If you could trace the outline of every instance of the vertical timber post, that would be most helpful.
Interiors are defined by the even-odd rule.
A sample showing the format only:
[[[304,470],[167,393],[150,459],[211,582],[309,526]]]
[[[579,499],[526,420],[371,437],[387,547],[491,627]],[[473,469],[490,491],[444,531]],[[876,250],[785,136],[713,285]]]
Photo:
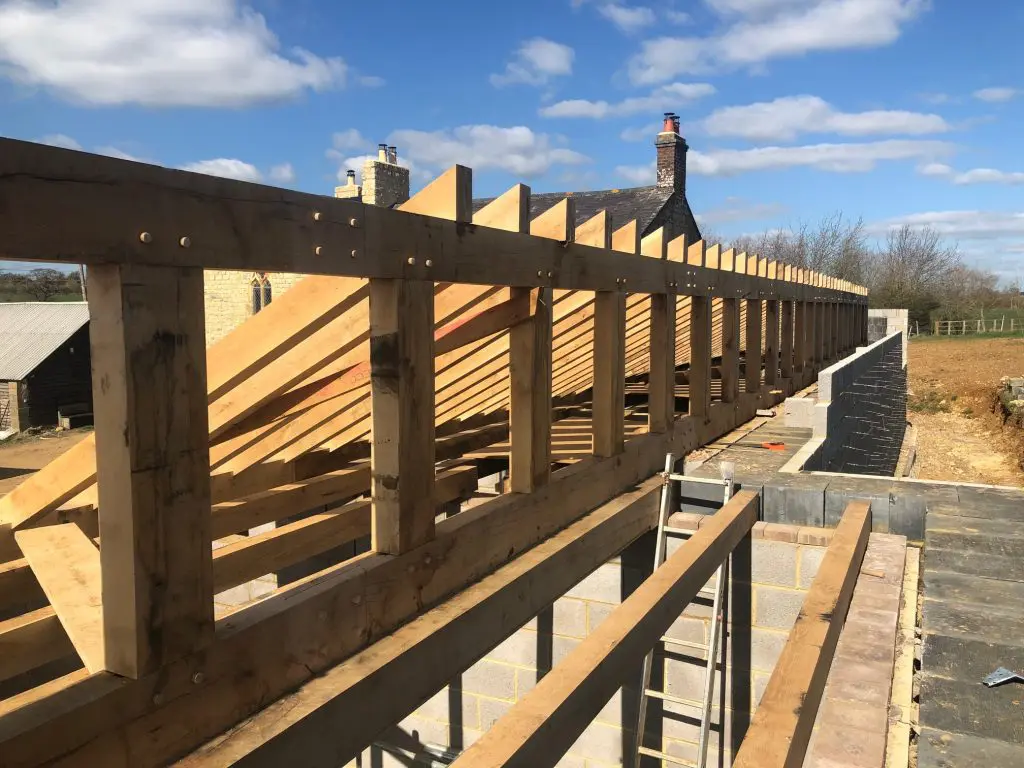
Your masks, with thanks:
[[[793,377],[794,361],[794,308],[795,302],[788,300],[781,302],[781,343],[780,347],[781,361],[781,377],[790,381]]]
[[[664,433],[672,430],[675,417],[675,357],[676,323],[676,295],[673,287],[669,292],[650,294],[650,360],[648,390],[648,409],[649,431],[653,433]],[[666,260],[667,246],[663,229],[659,228],[644,238],[641,243],[641,256]]]
[[[434,285],[430,280],[371,278],[369,282],[372,438],[371,461],[372,489],[372,547],[375,552],[399,555],[433,539],[435,510],[434,497],[435,460],[434,455]]]
[[[700,422],[705,422],[709,419],[710,397],[712,321],[711,313],[712,303],[710,297],[694,295],[690,300],[690,366],[688,383],[689,393],[689,415]],[[707,246],[702,239],[687,249],[687,263],[694,266],[704,266]]]
[[[721,371],[722,401],[728,403],[736,402],[738,398],[740,369],[739,360],[740,334],[740,320],[739,301],[735,298],[722,298],[722,366]],[[733,271],[735,263],[734,250],[730,249],[722,254],[721,267],[723,271]]]
[[[88,271],[98,490],[102,592],[105,669],[127,678],[139,678],[210,643],[213,638],[213,600],[209,442],[203,278],[203,270],[132,265],[93,265]]]
[[[765,333],[765,382],[771,390],[778,382],[779,358],[779,339],[780,333],[779,300],[770,299],[765,302],[766,308]]]
[[[509,469],[509,485],[512,493],[528,493],[547,483],[550,477],[551,457],[552,337],[552,314],[553,292],[549,286],[539,287],[511,287],[510,299],[529,305],[529,319],[509,329],[510,448]],[[530,187],[518,184],[473,215],[473,223],[499,229],[524,233],[530,231]],[[538,223],[537,235],[565,241],[571,239],[572,230],[568,220],[568,206],[564,206],[566,214],[557,222],[557,211],[550,218]]]
[[[625,334],[626,326],[626,295],[623,289],[612,291],[595,291],[593,352],[594,370],[592,415],[593,453],[601,457],[610,457],[622,453],[624,445]],[[604,210],[576,230],[576,242],[607,248],[611,247],[610,215]],[[619,276],[617,280],[622,281],[626,276]]]
[[[762,323],[761,302],[757,299],[746,299],[746,353],[745,392],[750,393],[756,393],[760,391],[761,379],[762,357],[761,351],[762,343]]]

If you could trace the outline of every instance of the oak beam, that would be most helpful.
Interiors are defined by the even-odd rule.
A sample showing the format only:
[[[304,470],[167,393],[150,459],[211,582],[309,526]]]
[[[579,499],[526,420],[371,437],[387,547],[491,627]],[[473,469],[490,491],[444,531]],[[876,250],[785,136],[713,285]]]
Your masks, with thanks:
[[[792,379],[794,367],[794,302],[784,300],[781,304],[781,343],[780,347],[781,361],[781,376],[786,379]]]
[[[76,524],[69,523],[26,530],[16,533],[17,541],[74,648],[90,672],[97,672],[103,669],[105,664],[100,555],[96,545]]]
[[[571,746],[620,686],[627,682],[645,656],[750,530],[757,520],[758,498],[756,492],[741,491],[716,514],[706,519],[698,531],[625,600],[603,622],[453,764],[459,768],[526,768],[554,764]]]
[[[648,397],[648,421],[649,431],[657,433],[671,430],[675,417],[676,296],[674,292],[663,294],[650,295]],[[667,244],[663,227],[659,228],[641,240],[641,256],[663,260],[667,258]]]
[[[375,552],[401,554],[429,541],[434,536],[434,465],[435,461],[434,370],[434,287],[432,281],[372,279],[370,283],[370,326],[372,437],[371,465],[373,509],[372,545]]]
[[[301,752],[303,765],[309,768],[333,768],[355,758],[367,744],[422,703],[482,655],[556,599],[578,581],[655,524],[659,479],[648,479],[640,487],[609,502],[441,605],[381,639],[372,647],[337,666],[233,729],[230,734],[191,754],[184,765],[238,764],[256,768],[289,764]],[[357,723],[359,727],[337,727],[337,723]]]
[[[765,319],[765,382],[769,389],[773,389],[777,383],[778,379],[779,364],[780,310],[778,300],[769,300],[764,303],[766,308]]]
[[[98,491],[100,518],[105,669],[130,678],[142,676],[210,643],[213,633],[210,515],[210,480],[203,280],[202,270],[139,266],[96,265],[88,271]]]
[[[762,324],[761,301],[756,299],[746,299],[745,303],[746,309],[746,338],[745,361],[745,392],[750,393],[756,393],[760,391],[761,384],[762,354]],[[757,269],[753,263],[748,263],[748,268]]]
[[[846,508],[759,704],[734,762],[735,768],[799,768],[803,762],[836,648],[860,571],[870,532],[870,511],[868,502],[852,501]]]

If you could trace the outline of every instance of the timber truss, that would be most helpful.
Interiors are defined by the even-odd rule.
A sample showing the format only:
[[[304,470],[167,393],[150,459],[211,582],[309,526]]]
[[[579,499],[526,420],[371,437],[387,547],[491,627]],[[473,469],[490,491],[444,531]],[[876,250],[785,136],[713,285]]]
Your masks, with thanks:
[[[471,170],[457,165],[396,210],[2,139],[0,148],[0,258],[87,264],[96,432],[0,500],[0,682],[0,764],[160,765],[176,760],[275,765],[286,745],[299,743],[309,764],[340,765],[592,570],[656,524],[655,474],[667,452],[680,454],[707,443],[814,379],[819,368],[862,343],[866,332],[866,290],[835,278],[711,245],[638,233],[636,222],[614,223],[606,212],[575,228],[571,197],[530,221],[528,188],[520,184],[472,215]],[[310,275],[208,350],[204,342],[203,269],[283,271]],[[369,536],[368,550],[284,587],[240,610],[216,616],[213,595]],[[480,467],[509,469],[508,491],[446,518],[438,510],[473,495]],[[750,499],[740,495],[743,523],[725,525],[722,542],[752,521]]]

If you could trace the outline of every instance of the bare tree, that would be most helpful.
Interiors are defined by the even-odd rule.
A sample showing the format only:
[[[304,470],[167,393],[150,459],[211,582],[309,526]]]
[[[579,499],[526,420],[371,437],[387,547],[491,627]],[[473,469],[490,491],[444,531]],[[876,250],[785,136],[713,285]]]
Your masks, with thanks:
[[[731,245],[737,250],[755,253],[768,259],[822,272],[858,283],[862,282],[872,255],[861,218],[854,221],[848,220],[840,210],[823,218],[817,225],[801,222],[790,228],[769,230],[756,235],[749,235],[734,239]]]
[[[962,265],[958,247],[945,245],[940,234],[930,227],[915,228],[907,224],[888,233],[886,247],[877,257],[870,273],[869,286],[878,297],[886,302],[885,306],[906,306],[926,294],[936,296],[940,293],[954,269]]]

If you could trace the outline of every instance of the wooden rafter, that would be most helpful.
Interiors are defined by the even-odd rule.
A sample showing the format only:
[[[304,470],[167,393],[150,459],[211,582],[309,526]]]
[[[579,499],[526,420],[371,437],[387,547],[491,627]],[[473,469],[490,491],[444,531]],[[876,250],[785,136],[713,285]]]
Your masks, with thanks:
[[[456,167],[395,210],[0,140],[1,255],[87,262],[96,277],[93,360],[103,384],[96,441],[86,440],[0,502],[0,575],[0,604],[11,608],[22,594],[28,613],[0,623],[0,676],[19,674],[78,650],[92,671],[79,671],[25,692],[0,707],[0,752],[6,765],[30,765],[57,759],[97,764],[156,765],[175,759],[372,644],[505,565],[520,563],[529,584],[544,568],[577,578],[637,530],[639,516],[606,520],[598,536],[578,527],[562,542],[601,541],[585,558],[545,555],[544,541],[659,470],[666,452],[684,452],[734,427],[776,396],[759,387],[726,403],[711,402],[711,379],[738,381],[737,318],[726,313],[728,302],[745,304],[739,322],[762,330],[768,301],[792,302],[801,329],[819,356],[836,352],[848,335],[839,304],[863,306],[863,291],[780,268],[753,255],[728,260],[715,246],[641,235],[636,222],[612,222],[606,213],[576,227],[571,197],[529,221],[529,189],[520,185],[471,216],[471,171]],[[200,267],[301,272],[312,274],[203,355]],[[375,548],[213,622],[212,593],[373,532]],[[37,543],[72,532],[80,554],[91,552],[99,521],[103,634],[72,611]],[[473,454],[510,457],[515,492],[437,522],[437,505],[470,492],[474,469],[443,462]],[[555,577],[510,612],[500,585],[485,610],[501,611],[495,634],[565,588]],[[700,418],[678,417],[676,395],[700,398]],[[165,312],[153,296],[170,288],[178,309]],[[813,363],[788,382],[782,360],[783,389],[810,380]],[[278,527],[246,537],[234,535],[270,521]],[[463,664],[478,649],[468,645],[449,664]],[[454,634],[474,622],[472,612],[451,625]],[[647,414],[631,403],[643,391],[648,393]],[[297,518],[311,508],[337,503],[344,506]],[[414,647],[390,671],[419,658]],[[60,229],[39,224],[42,210]],[[794,365],[802,340],[794,327]],[[229,539],[213,554],[213,537]],[[628,375],[631,407],[623,408]]]

